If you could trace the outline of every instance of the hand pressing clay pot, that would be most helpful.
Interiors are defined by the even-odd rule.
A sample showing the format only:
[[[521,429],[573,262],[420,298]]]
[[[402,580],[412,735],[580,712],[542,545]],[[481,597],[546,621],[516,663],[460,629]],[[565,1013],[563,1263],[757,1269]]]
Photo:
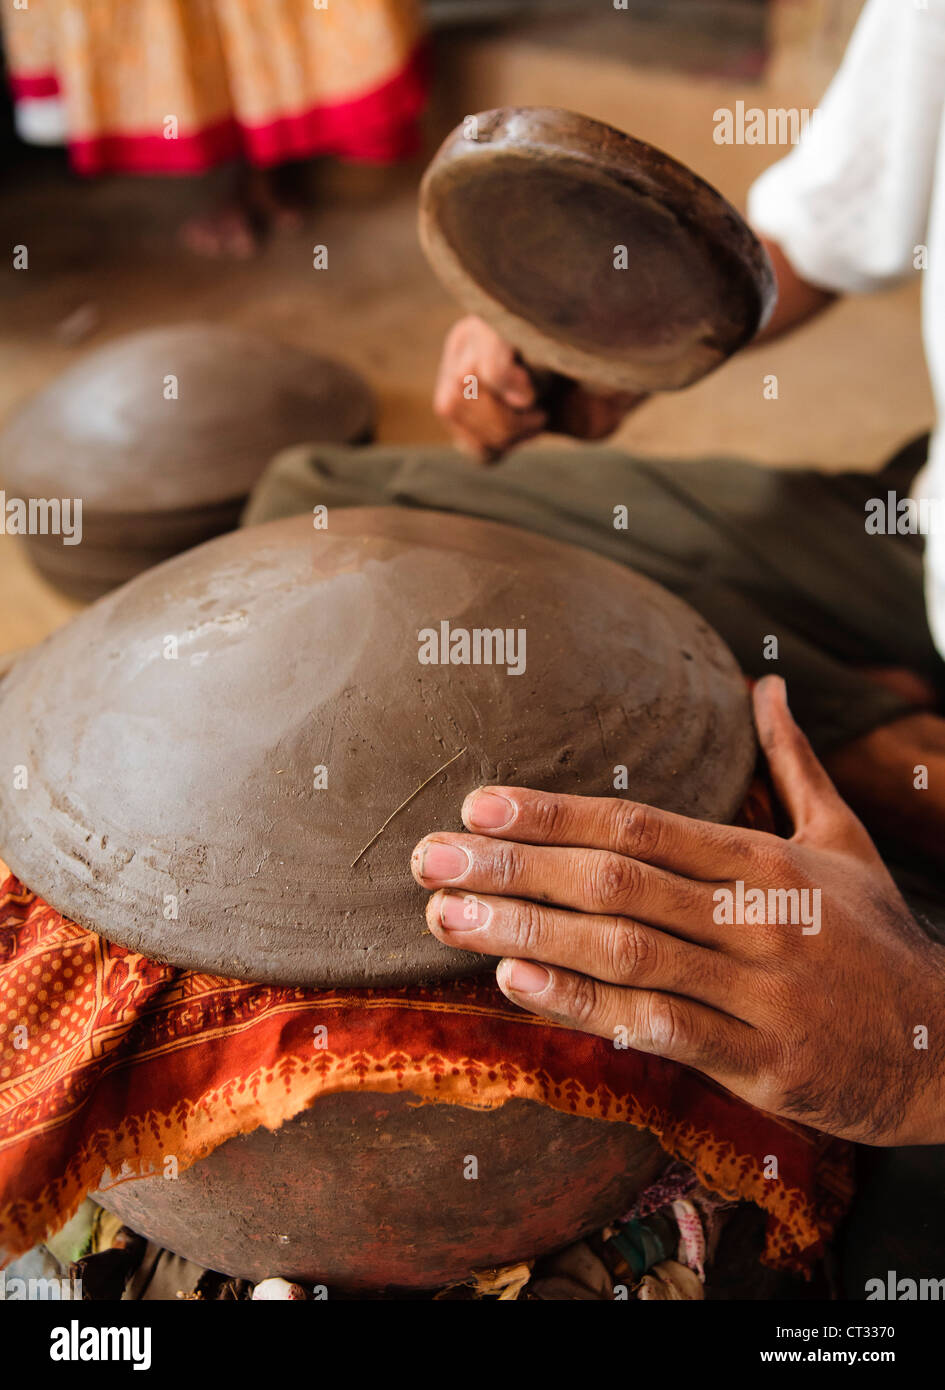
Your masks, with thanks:
[[[15,413],[0,435],[0,478],[8,499],[81,499],[81,542],[65,545],[60,534],[29,534],[29,553],[45,579],[75,598],[92,599],[162,560],[235,527],[245,498],[275,451],[303,440],[354,442],[370,435],[374,416],[373,396],[363,379],[346,365],[233,328],[210,324],[189,324],[126,335],[83,357]]]
[[[411,847],[427,832],[458,828],[462,797],[483,782],[513,783],[563,792],[626,796],[689,815],[724,821],[736,815],[755,759],[744,681],[724,644],[687,605],[630,570],[576,548],[504,525],[449,514],[394,508],[333,510],[323,531],[307,515],[233,533],[177,557],[104,598],[19,661],[0,687],[0,769],[25,768],[28,785],[15,790],[12,774],[0,777],[0,854],[21,879],[67,917],[154,959],[253,982],[314,986],[403,984],[459,977],[491,963],[441,945],[424,929],[424,897],[407,870]]]
[[[49,903],[113,941],[186,968],[263,982],[328,986],[402,984],[394,1022],[380,1023],[378,989],[348,997],[329,1015],[322,995],[298,1003],[306,1025],[329,1017],[329,1057],[338,1029],[356,1036],[356,1067],[273,1131],[261,1126],[224,1141],[169,1182],[163,1175],[108,1183],[97,1198],[137,1231],[210,1268],[254,1281],[273,1276],[340,1289],[434,1289],[482,1268],[537,1257],[621,1216],[669,1162],[654,1135],[627,1122],[592,1062],[581,1091],[575,1052],[552,1026],[532,1062],[524,1063],[517,1031],[448,978],[492,968],[493,962],[440,946],[424,928],[424,897],[407,870],[411,847],[426,831],[458,827],[462,797],[481,782],[501,781],[590,794],[624,794],[692,815],[729,820],[742,803],[755,749],[743,680],[725,646],[689,607],[625,567],[517,528],[450,514],[390,507],[331,511],[323,530],[308,515],[235,532],[167,562],[104,598],[17,663],[0,685],[0,768],[25,770],[28,778],[0,776],[0,856]],[[534,1088],[487,1109],[468,1074],[520,1076]],[[194,1097],[147,1098],[171,1121]],[[299,1067],[282,1068],[278,1051],[265,1053],[286,1089]],[[242,1047],[242,1035],[216,1031],[214,1048]],[[601,1084],[608,1101],[592,1111],[591,1094]],[[388,1064],[402,1077],[395,1090],[383,1079]]]
[[[469,117],[447,138],[424,176],[420,200],[420,239],[434,270],[467,311],[483,317],[536,368],[548,369],[605,391],[646,392],[684,388],[715,368],[753,337],[769,316],[776,297],[776,281],[765,250],[737,212],[714,188],[668,155],[609,126],[563,109],[534,107],[492,110]]]

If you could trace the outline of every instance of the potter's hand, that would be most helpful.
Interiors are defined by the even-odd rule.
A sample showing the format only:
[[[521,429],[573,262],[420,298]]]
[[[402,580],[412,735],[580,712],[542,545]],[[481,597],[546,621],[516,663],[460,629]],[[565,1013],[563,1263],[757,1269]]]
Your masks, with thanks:
[[[503,957],[496,973],[502,991],[525,1010],[694,1067],[761,1109],[805,1122],[832,1134],[872,1144],[945,1143],[945,949],[931,942],[916,924],[860,822],[842,801],[788,711],[783,681],[769,677],[756,687],[754,716],[778,793],[794,822],[793,838],[701,822],[621,800],[562,796],[509,787],[483,789],[467,798],[462,817],[473,834],[434,834],[418,844],[411,863],[419,884],[435,891],[426,912],[430,930],[447,944]],[[793,890],[800,912],[791,923],[789,899],[773,897],[771,889]]]
[[[445,341],[434,394],[434,410],[449,425],[456,443],[483,462],[492,461],[508,449],[550,429],[588,440],[600,439],[613,432],[629,410],[645,397],[627,394],[602,395],[588,391],[577,383],[568,383],[565,390],[557,393],[552,418],[538,398],[535,381],[512,347],[481,319],[469,316],[455,324]]]

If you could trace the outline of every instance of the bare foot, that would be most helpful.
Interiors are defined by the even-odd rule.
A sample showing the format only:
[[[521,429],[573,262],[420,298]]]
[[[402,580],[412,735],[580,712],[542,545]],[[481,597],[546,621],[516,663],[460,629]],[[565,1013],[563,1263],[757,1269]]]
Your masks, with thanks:
[[[242,169],[233,192],[214,207],[187,221],[181,229],[181,241],[191,252],[210,258],[247,260],[257,252],[268,232],[296,229],[301,223],[300,211],[281,190],[277,171]]]
[[[290,171],[285,169],[263,170],[249,169],[245,171],[244,196],[258,221],[268,229],[274,231],[295,230],[302,224],[301,207],[295,195],[291,192]]]
[[[214,259],[230,259],[246,260],[254,255],[259,245],[259,238],[252,221],[249,209],[238,201],[223,203],[185,222],[181,229],[180,237],[183,245],[195,254]]]

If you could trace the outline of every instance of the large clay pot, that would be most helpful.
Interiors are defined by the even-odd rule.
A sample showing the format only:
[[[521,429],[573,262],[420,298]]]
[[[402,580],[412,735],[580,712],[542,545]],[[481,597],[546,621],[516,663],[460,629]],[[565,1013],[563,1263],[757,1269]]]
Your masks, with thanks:
[[[170,561],[104,598],[19,662],[0,688],[0,766],[26,768],[27,787],[0,778],[0,853],[21,879],[65,915],[121,944],[171,964],[264,983],[322,986],[407,984],[461,976],[489,962],[443,945],[423,929],[424,895],[408,872],[410,849],[429,831],[458,828],[464,794],[487,782],[614,796],[615,768],[626,768],[626,795],[683,814],[728,821],[741,805],[755,758],[745,684],[728,649],[696,613],[667,591],[618,564],[515,527],[429,511],[384,507],[333,511],[324,531],[304,516],[241,530]],[[444,623],[451,632],[524,632],[524,669],[515,674],[511,643],[504,661],[430,664],[426,631],[440,639]]]
[[[15,413],[0,434],[0,479],[10,497],[82,499],[82,542],[66,545],[59,534],[29,535],[29,554],[44,578],[76,599],[93,599],[162,560],[235,527],[248,494],[273,454],[284,446],[308,440],[349,443],[366,437],[374,424],[373,393],[358,374],[343,364],[229,326],[193,323],[124,335],[89,353],[57,377]]]
[[[422,928],[425,896],[408,876],[409,849],[426,831],[458,827],[462,796],[486,780],[613,796],[615,765],[627,767],[627,795],[706,819],[729,820],[741,804],[755,756],[744,682],[724,644],[687,605],[620,565],[514,527],[454,515],[389,507],[332,511],[324,531],[302,516],[222,537],[150,571],[97,603],[16,665],[0,686],[0,766],[25,766],[28,786],[0,778],[0,854],[21,878],[61,911],[120,944],[184,967],[264,982],[317,986],[425,984],[492,967],[492,961],[444,947]],[[563,1114],[521,1099],[489,1112],[366,1092],[329,1095],[274,1133],[262,1129],[228,1142],[173,1181],[156,1178],[115,1185],[100,1199],[136,1229],[203,1264],[251,1279],[279,1273],[345,1287],[429,1287],[462,1278],[474,1267],[535,1256],[621,1214],[666,1162],[654,1138],[625,1124]],[[446,620],[453,629],[522,629],[528,657],[519,675],[497,662],[428,664],[419,660],[418,638]],[[168,892],[181,902],[177,921],[161,911]],[[312,770],[327,765],[327,785],[313,789]],[[468,1155],[478,1160],[478,1179],[463,1176]]]
[[[172,1181],[157,1177],[123,1183],[95,1196],[129,1226],[184,1256],[224,1273],[256,1280],[276,1274],[344,1289],[433,1288],[464,1278],[471,1270],[529,1259],[575,1239],[627,1211],[638,1192],[656,1178],[668,1160],[652,1135],[625,1124],[563,1114],[528,1100],[513,1100],[490,1112],[443,1104],[418,1105],[414,1096],[352,1093],[326,1096],[275,1132],[261,1129],[227,1143]],[[469,1159],[475,1158],[477,1175],[471,1178]]]

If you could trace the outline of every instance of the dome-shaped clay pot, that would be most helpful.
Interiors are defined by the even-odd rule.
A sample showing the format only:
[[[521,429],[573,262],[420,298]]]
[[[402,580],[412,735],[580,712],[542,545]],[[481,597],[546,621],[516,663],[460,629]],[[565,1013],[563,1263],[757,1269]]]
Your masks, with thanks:
[[[228,326],[194,323],[134,333],[114,340],[82,357],[17,411],[0,434],[0,481],[10,499],[81,499],[81,542],[65,545],[60,534],[29,534],[29,553],[44,577],[74,598],[92,599],[162,560],[234,527],[250,490],[275,451],[301,441],[352,442],[370,435],[375,407],[370,389],[354,370],[335,361]]]
[[[740,807],[753,765],[754,743],[744,682],[726,646],[686,604],[623,566],[520,529],[455,515],[391,507],[332,511],[323,531],[306,515],[232,533],[157,567],[99,601],[17,663],[0,687],[0,768],[26,768],[27,777],[0,777],[0,853],[22,880],[68,917],[152,958],[245,980],[314,986],[396,984],[457,977],[488,963],[439,943],[424,929],[424,895],[408,873],[410,849],[428,831],[459,828],[462,799],[488,781],[595,795],[624,795],[692,816],[728,821]]]
[[[444,513],[380,508],[330,511],[324,531],[307,515],[229,534],[150,571],[97,603],[16,665],[0,686],[0,767],[26,769],[27,778],[0,777],[0,854],[21,878],[61,911],[118,942],[179,965],[252,980],[329,986],[422,982],[435,994],[439,981],[492,963],[439,945],[423,927],[424,900],[407,870],[411,846],[429,830],[458,827],[462,796],[482,782],[499,781],[587,794],[624,794],[695,816],[729,820],[742,802],[755,753],[744,683],[726,647],[688,606],[622,566],[516,528]],[[261,1128],[225,1143],[171,1181],[161,1176],[109,1185],[99,1199],[137,1230],[206,1266],[254,1280],[276,1274],[342,1289],[431,1288],[464,1278],[470,1270],[534,1257],[620,1216],[667,1162],[654,1136],[626,1123],[564,1113],[522,1098],[490,1111],[371,1092],[369,1072],[363,1090],[325,1095],[274,1132]]]

